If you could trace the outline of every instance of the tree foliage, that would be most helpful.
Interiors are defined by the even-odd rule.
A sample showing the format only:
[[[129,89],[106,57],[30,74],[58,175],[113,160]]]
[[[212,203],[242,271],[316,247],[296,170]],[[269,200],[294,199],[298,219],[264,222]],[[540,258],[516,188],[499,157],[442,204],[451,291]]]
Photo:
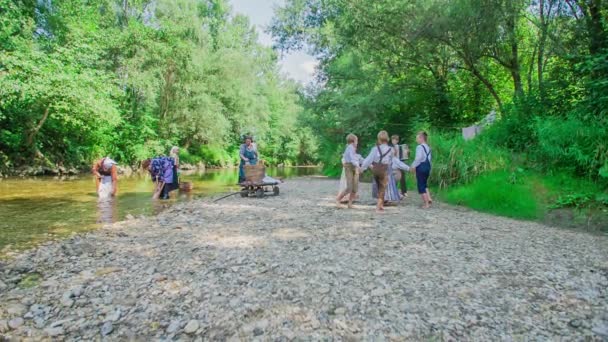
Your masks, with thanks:
[[[301,133],[299,117],[301,110],[298,85],[280,77],[276,52],[258,43],[257,33],[246,17],[232,14],[227,0],[70,0],[60,1],[0,0],[0,153],[6,168],[32,163],[78,165],[107,154],[126,164],[164,152],[172,145],[185,146],[187,155],[203,156],[202,151],[211,148],[229,153],[235,150],[242,134],[253,133],[259,141],[263,156],[276,163],[312,162],[314,158],[314,141]]]
[[[608,0],[380,0],[372,2],[361,0],[288,0],[276,13],[271,29],[277,48],[281,50],[306,49],[320,59],[317,87],[308,90],[307,112],[311,123],[320,136],[320,157],[330,165],[336,165],[336,154],[346,133],[355,132],[371,143],[379,128],[410,137],[414,127],[430,127],[436,132],[450,132],[478,122],[492,110],[497,110],[500,120],[490,134],[496,147],[528,154],[535,164],[569,168],[580,174],[595,178],[603,174],[601,170],[608,170],[608,155],[605,145],[608,140],[607,92],[608,76]]]

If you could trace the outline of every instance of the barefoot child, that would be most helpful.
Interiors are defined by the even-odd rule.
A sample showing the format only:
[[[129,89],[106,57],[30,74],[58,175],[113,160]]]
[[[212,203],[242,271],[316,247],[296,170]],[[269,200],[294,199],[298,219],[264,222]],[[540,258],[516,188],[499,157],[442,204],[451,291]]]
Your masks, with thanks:
[[[415,159],[411,167],[411,171],[416,174],[418,192],[421,196],[423,201],[423,208],[429,208],[432,203],[432,199],[427,184],[431,169],[431,150],[428,144],[427,145],[428,136],[426,132],[419,132],[417,135],[416,140],[419,145],[417,146]]]
[[[342,164],[343,166],[340,181],[338,194],[345,194],[341,199],[340,198],[340,203],[347,203],[349,198],[350,194],[346,194],[345,193],[347,188],[347,184],[346,179],[344,164],[344,160],[342,157]],[[363,158],[360,154],[356,154],[356,156],[359,162],[359,165],[362,165],[364,159]],[[355,198],[353,202],[359,199],[359,193],[357,192],[355,196]]]
[[[377,136],[378,140],[376,146],[372,148],[369,154],[364,161],[361,170],[365,170],[371,166],[374,181],[377,185],[378,190],[377,193],[377,206],[376,210],[379,214],[384,212],[384,201],[385,193],[388,182],[388,171],[393,172],[390,169],[390,165],[394,155],[393,149],[388,145],[389,137],[387,131],[380,131]]]
[[[336,199],[337,204],[340,205],[340,201],[345,195],[349,194],[348,207],[352,209],[352,204],[358,190],[358,178],[360,165],[359,164],[359,159],[356,154],[356,150],[358,139],[354,134],[349,134],[346,139],[348,144],[343,155],[343,163],[346,182],[347,186],[345,190],[339,193]]]

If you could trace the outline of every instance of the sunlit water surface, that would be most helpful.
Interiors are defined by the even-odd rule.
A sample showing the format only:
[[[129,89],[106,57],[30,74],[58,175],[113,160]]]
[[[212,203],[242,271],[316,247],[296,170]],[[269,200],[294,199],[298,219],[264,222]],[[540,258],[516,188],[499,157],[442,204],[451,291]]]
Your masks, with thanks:
[[[105,223],[123,220],[127,216],[154,215],[172,204],[206,196],[218,195],[222,193],[239,190],[237,184],[237,169],[212,170],[182,174],[181,180],[194,183],[194,188],[189,194],[177,191],[172,192],[171,199],[166,201],[152,200],[153,184],[149,177],[142,175],[124,176],[119,178],[119,194],[115,200],[108,202],[97,202],[94,179],[89,175],[81,175],[62,179],[54,177],[16,178],[0,179],[0,256],[10,251],[24,248],[43,241],[77,232],[95,229]],[[319,168],[278,168],[268,170],[268,175],[285,178],[318,174]]]

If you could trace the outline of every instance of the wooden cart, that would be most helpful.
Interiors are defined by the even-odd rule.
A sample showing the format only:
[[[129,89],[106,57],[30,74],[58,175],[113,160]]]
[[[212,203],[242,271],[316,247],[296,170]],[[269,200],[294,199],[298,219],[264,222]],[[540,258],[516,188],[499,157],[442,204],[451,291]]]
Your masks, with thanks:
[[[262,163],[257,165],[245,165],[245,181],[239,184],[242,188],[240,194],[243,198],[253,196],[259,198],[263,198],[268,192],[275,196],[278,196],[280,192],[278,185],[280,184],[280,180],[264,180],[265,176],[265,167]]]

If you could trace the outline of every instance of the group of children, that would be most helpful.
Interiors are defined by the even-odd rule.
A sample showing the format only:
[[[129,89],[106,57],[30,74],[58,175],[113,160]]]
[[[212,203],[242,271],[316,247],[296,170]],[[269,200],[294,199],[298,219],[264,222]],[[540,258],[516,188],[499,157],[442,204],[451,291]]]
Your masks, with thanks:
[[[358,137],[352,133],[347,136],[347,146],[342,157],[343,173],[340,189],[336,200],[339,206],[345,199],[348,203],[348,207],[352,208],[353,201],[357,198],[359,175],[370,168],[373,176],[372,194],[377,200],[377,212],[384,212],[385,203],[397,202],[407,195],[407,190],[404,173],[409,171],[416,174],[418,192],[421,196],[423,201],[423,208],[429,208],[432,203],[432,200],[427,183],[431,168],[431,150],[427,143],[428,137],[427,132],[419,132],[416,137],[417,144],[416,155],[413,163],[409,166],[404,163],[408,155],[407,145],[399,145],[399,136],[393,136],[389,146],[389,134],[385,131],[380,131],[377,136],[377,144],[371,150],[369,154],[365,159],[357,153]],[[398,181],[401,189],[398,188]]]

